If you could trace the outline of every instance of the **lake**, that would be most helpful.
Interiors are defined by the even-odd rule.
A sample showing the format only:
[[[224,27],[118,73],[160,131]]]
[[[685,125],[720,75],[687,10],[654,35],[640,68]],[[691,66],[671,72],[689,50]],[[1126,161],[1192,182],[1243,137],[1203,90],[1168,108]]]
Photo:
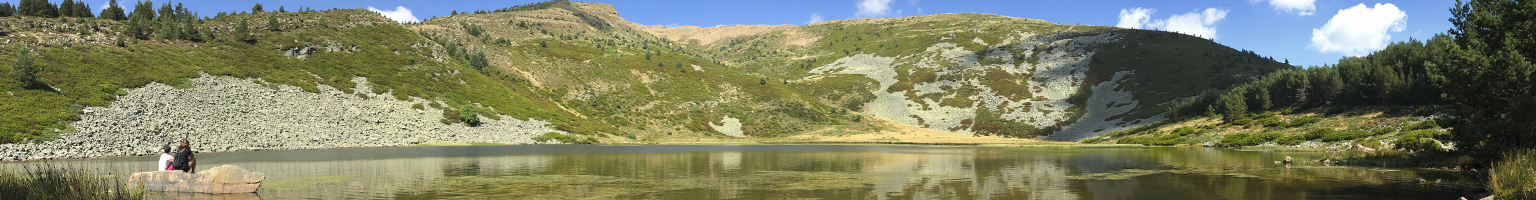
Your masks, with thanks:
[[[680,145],[630,146],[550,145],[513,145],[505,146],[405,147],[199,153],[199,171],[228,163],[266,174],[267,179],[255,195],[233,195],[157,194],[161,198],[188,199],[678,199],[1094,199],[1452,199],[1477,193],[1464,184],[1478,184],[1476,179],[1448,170],[1324,166],[1314,161],[1331,153],[1189,147],[960,147],[869,145],[751,145],[729,146]],[[44,164],[83,167],[123,179],[132,172],[153,170],[157,156],[0,163],[0,167]],[[1273,163],[1289,155],[1299,162],[1291,167]],[[1418,183],[1415,178],[1423,178],[1429,183]]]

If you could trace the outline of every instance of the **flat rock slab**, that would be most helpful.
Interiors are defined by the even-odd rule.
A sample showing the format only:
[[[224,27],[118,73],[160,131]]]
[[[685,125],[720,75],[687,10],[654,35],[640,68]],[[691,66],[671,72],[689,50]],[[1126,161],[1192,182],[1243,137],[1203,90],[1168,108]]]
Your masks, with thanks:
[[[141,185],[148,191],[183,192],[218,194],[245,193],[254,193],[260,186],[265,177],[262,173],[249,171],[238,166],[230,165],[224,165],[193,173],[187,173],[180,171],[163,171],[141,172],[135,173],[130,176],[129,183],[133,185]]]

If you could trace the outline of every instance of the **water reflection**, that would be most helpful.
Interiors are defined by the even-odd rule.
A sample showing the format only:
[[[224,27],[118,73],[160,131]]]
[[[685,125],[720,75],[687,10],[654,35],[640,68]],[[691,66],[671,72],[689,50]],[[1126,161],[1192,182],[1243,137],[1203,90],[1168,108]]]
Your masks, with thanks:
[[[1302,199],[1451,199],[1467,195],[1466,189],[1447,184],[1417,184],[1411,180],[1421,177],[1446,183],[1475,181],[1450,172],[1409,169],[1384,169],[1312,165],[1301,161],[1291,168],[1273,162],[1291,156],[1303,161],[1321,157],[1321,153],[1250,151],[1201,148],[1001,148],[805,145],[726,146],[543,146],[421,147],[213,153],[199,154],[201,166],[232,164],[267,174],[268,179],[256,195],[231,195],[159,194],[157,198],[170,199],[556,199],[586,198],[746,199],[809,198],[838,199]],[[134,157],[55,161],[49,164],[84,166],[116,176],[153,168],[154,157]],[[31,165],[39,162],[0,163],[0,165]]]

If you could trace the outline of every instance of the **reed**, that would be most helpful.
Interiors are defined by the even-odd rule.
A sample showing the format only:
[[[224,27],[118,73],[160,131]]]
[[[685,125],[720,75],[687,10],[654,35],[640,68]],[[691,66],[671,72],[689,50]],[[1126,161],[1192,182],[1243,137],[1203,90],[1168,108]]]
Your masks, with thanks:
[[[130,187],[117,178],[101,177],[84,168],[62,167],[44,164],[39,165],[26,166],[21,169],[10,167],[0,168],[0,197],[7,199],[109,199],[113,200],[146,199],[146,194],[142,188]]]
[[[1536,199],[1536,149],[1521,150],[1513,151],[1504,155],[1503,161],[1496,163],[1489,173],[1489,187],[1499,199]]]

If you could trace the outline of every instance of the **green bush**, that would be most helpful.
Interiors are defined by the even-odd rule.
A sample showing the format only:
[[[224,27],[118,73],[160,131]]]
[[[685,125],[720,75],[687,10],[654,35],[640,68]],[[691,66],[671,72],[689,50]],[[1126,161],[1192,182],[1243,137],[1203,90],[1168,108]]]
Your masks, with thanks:
[[[1258,145],[1260,143],[1254,141],[1249,138],[1253,135],[1246,133],[1233,133],[1225,136],[1220,142],[1216,143],[1217,146],[1229,147],[1233,147],[1248,146]]]
[[[1536,167],[1531,167],[1536,165],[1536,150],[1528,150],[1515,150],[1511,153],[1504,154],[1503,160],[1495,164],[1489,174],[1489,181],[1488,185],[1498,199],[1536,199],[1536,180]]]
[[[1187,138],[1182,136],[1176,135],[1164,135],[1162,136],[1132,137],[1123,138],[1117,141],[1118,144],[1140,144],[1150,146],[1171,146],[1187,142]]]
[[[1434,119],[1430,119],[1422,122],[1416,123],[1403,127],[1402,131],[1413,131],[1427,129],[1439,129],[1440,127]]]
[[[1184,127],[1176,129],[1172,132],[1175,135],[1184,136],[1195,135],[1200,133],[1201,132],[1197,129],[1193,127]]]
[[[459,111],[458,118],[468,126],[478,126],[480,123],[479,114],[476,108],[471,106],[466,105],[462,107]]]
[[[1284,122],[1277,117],[1271,116],[1267,117],[1265,117],[1255,120],[1255,124],[1261,125],[1265,127],[1282,127],[1289,124]]]
[[[1328,134],[1322,136],[1319,140],[1323,142],[1331,142],[1347,140],[1351,140],[1361,138],[1369,137],[1375,135],[1371,132],[1359,130],[1348,130],[1346,131],[1335,131]]]
[[[1450,135],[1448,132],[1435,130],[1416,130],[1399,135],[1398,139],[1392,143],[1397,148],[1412,151],[1433,151],[1435,152],[1444,151],[1439,141],[1450,139]]]
[[[1308,141],[1301,135],[1291,135],[1293,136],[1289,136],[1278,138],[1280,139],[1275,140],[1276,143],[1282,145],[1298,145],[1302,143],[1303,142]]]
[[[1295,119],[1290,122],[1285,126],[1289,127],[1299,127],[1307,125],[1321,121],[1322,118],[1317,116],[1307,116],[1309,117],[1304,117]]]
[[[1333,134],[1336,131],[1329,129],[1316,129],[1314,130],[1300,135],[1302,140],[1315,140],[1323,138],[1325,136]]]
[[[534,140],[540,142],[548,142],[552,140],[560,142],[566,144],[595,144],[599,143],[596,138],[590,137],[583,138],[579,138],[575,136],[557,133],[555,132],[547,132],[542,135],[532,138]]]
[[[1398,131],[1396,130],[1398,129],[1391,127],[1383,127],[1372,131],[1372,135],[1383,135],[1390,134]]]
[[[1284,134],[1276,132],[1266,132],[1257,134],[1239,133],[1229,134],[1224,137],[1222,141],[1217,143],[1218,146],[1230,147],[1249,146],[1253,146],[1265,143],[1283,137]]]

